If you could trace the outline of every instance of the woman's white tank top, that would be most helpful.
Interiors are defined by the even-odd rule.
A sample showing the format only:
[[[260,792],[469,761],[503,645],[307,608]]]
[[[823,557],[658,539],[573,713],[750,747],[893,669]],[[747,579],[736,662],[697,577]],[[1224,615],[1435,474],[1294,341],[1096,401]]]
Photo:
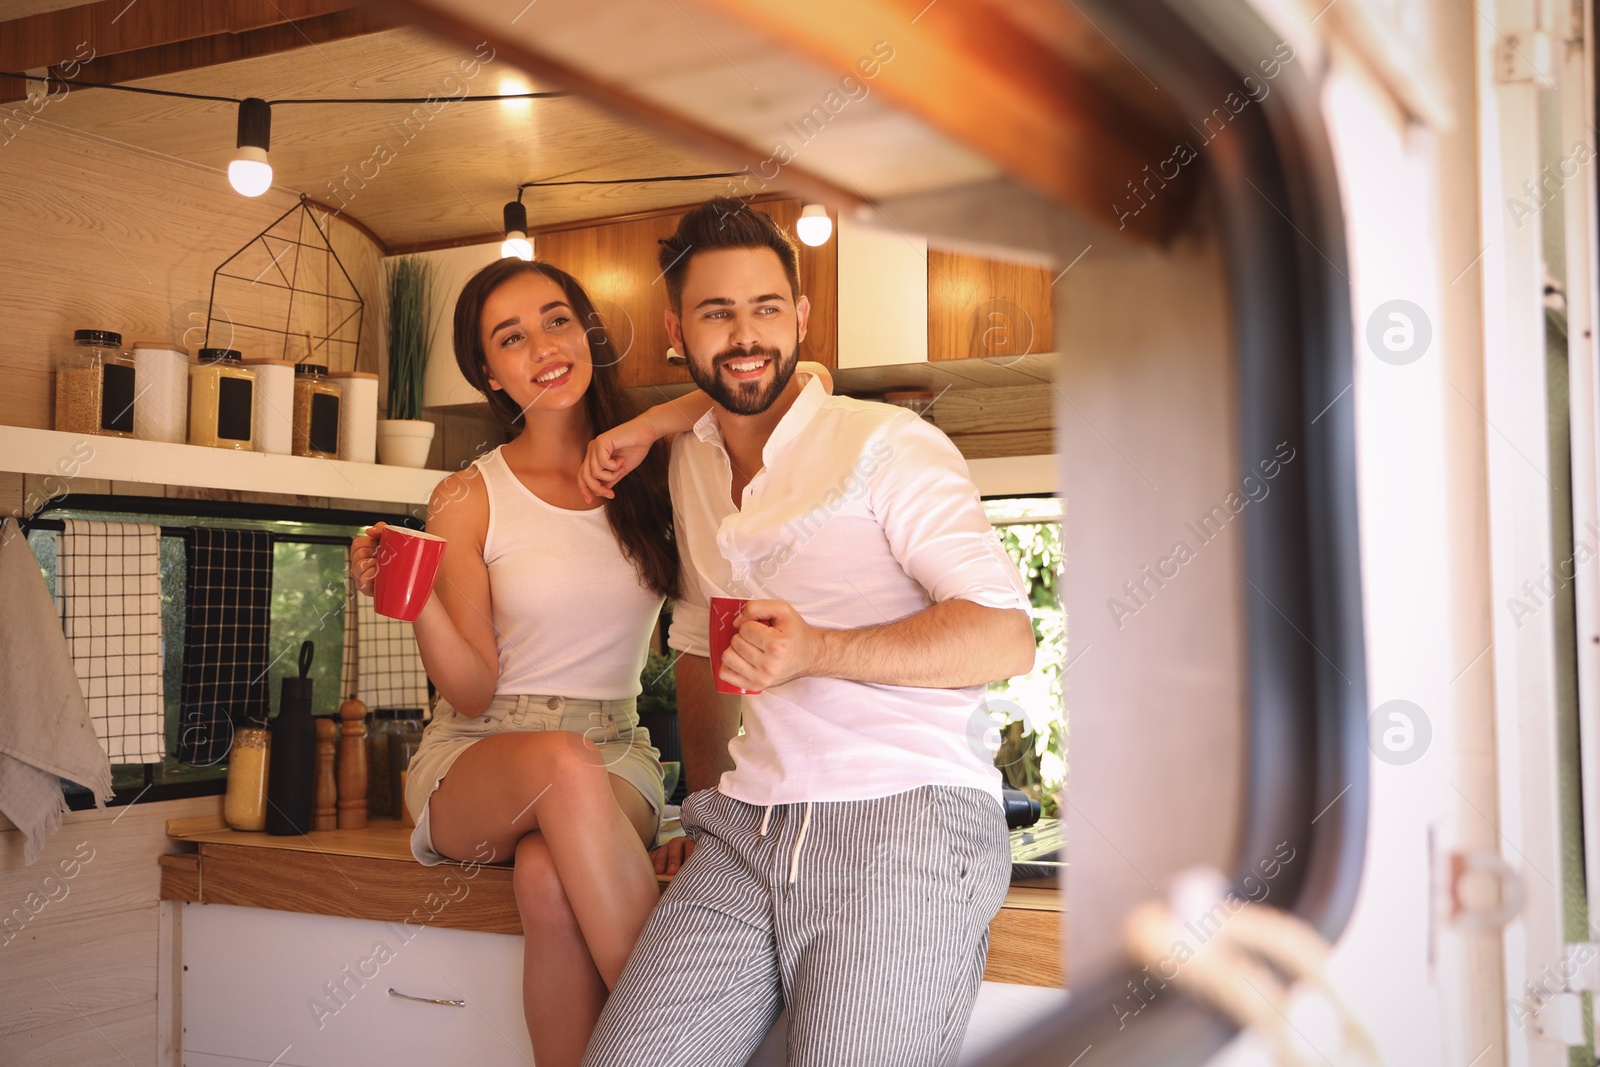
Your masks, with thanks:
[[[633,564],[623,555],[601,506],[584,512],[565,509],[546,503],[516,478],[498,448],[475,462],[484,477],[490,511],[483,553],[488,569],[500,667],[497,694],[548,694],[584,699],[612,700],[638,696],[648,641],[664,599],[643,585]]]

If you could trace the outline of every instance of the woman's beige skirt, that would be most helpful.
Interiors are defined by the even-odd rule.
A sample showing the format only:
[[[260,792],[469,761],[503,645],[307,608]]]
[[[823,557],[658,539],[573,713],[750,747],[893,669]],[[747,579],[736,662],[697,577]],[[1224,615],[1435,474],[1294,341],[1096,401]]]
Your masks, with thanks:
[[[461,716],[447,701],[440,699],[407,771],[405,803],[417,824],[411,838],[412,853],[422,864],[435,865],[448,859],[433,848],[428,814],[430,798],[457,758],[477,741],[505,732],[561,730],[579,734],[595,742],[609,773],[623,779],[649,802],[659,823],[664,805],[663,779],[658,750],[652,747],[648,731],[639,726],[634,699],[602,701],[533,695],[498,695],[480,717]]]

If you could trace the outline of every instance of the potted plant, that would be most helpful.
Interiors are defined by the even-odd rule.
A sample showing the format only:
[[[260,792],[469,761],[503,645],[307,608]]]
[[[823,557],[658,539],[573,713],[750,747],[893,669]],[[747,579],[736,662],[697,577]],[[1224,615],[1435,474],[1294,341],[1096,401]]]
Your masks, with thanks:
[[[433,299],[434,279],[432,263],[418,256],[404,256],[385,264],[388,311],[388,417],[377,422],[377,450],[380,463],[420,468],[426,465],[435,428],[432,423],[421,419],[425,370],[434,330]]]

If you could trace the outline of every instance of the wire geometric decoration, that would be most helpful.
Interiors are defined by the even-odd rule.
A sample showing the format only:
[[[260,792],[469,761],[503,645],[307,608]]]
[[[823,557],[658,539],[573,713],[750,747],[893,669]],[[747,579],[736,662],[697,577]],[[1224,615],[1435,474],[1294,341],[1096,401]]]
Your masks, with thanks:
[[[296,204],[214,270],[207,318],[205,347],[239,348],[246,358],[269,356],[298,363],[312,357],[332,370],[355,370],[364,317],[364,301],[312,211],[304,193]]]

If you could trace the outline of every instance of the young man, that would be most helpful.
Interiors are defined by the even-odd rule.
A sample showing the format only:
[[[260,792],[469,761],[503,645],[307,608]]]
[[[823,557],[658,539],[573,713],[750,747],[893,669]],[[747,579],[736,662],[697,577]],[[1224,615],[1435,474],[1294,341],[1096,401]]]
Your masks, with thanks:
[[[985,966],[988,927],[1008,887],[1010,859],[996,771],[982,742],[984,683],[1031,670],[1035,648],[1019,576],[997,542],[959,453],[938,430],[901,408],[835,397],[792,378],[810,307],[799,291],[796,245],[769,217],[735,200],[714,200],[688,214],[659,252],[670,299],[667,332],[715,406],[674,444],[670,476],[685,592],[672,626],[686,767],[692,788],[682,818],[695,846],[649,922],[599,1021],[585,1063],[597,1067],[743,1065],[784,1007],[788,1007],[788,1065],[928,1065],[954,1062]],[[737,736],[740,698],[716,697],[708,659],[709,596],[751,597],[722,663],[722,681],[757,693],[743,697],[743,736]]]

